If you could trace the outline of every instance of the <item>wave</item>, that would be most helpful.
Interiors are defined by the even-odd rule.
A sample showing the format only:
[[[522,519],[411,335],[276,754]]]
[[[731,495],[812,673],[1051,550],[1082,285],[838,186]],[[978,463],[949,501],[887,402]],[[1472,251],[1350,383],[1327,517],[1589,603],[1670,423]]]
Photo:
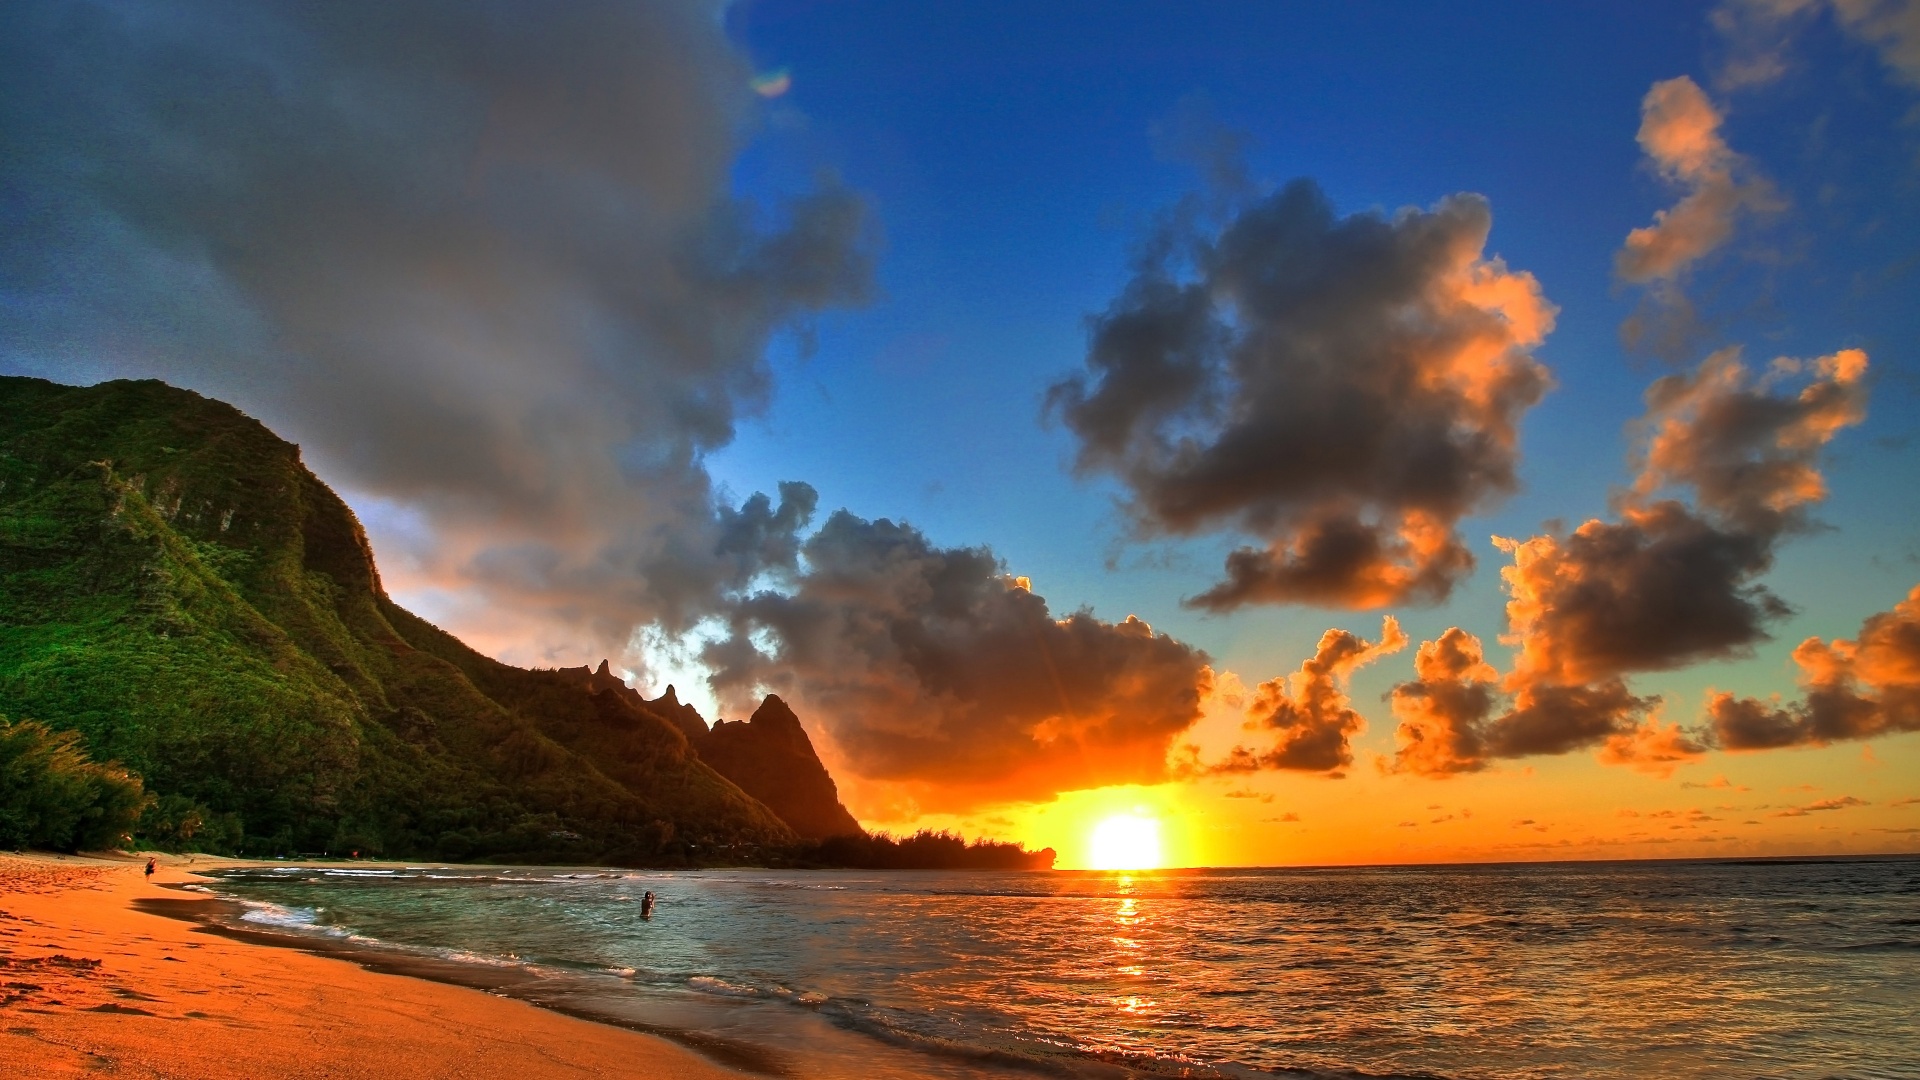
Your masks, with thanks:
[[[342,928],[323,925],[319,920],[320,908],[285,906],[268,902],[241,899],[239,903],[246,909],[239,917],[244,922],[304,933],[317,933],[332,937],[344,938],[350,935]]]
[[[1850,952],[1893,952],[1915,950],[1920,950],[1920,940],[1910,939],[1884,939],[1882,940],[1837,946],[1835,951]]]

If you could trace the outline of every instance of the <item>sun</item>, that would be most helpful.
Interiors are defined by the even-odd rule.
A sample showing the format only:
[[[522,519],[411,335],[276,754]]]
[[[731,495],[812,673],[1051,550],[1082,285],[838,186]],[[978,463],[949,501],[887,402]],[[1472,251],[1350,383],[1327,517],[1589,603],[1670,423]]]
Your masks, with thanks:
[[[1135,870],[1160,868],[1162,858],[1159,823],[1156,818],[1122,813],[1103,820],[1094,830],[1091,839],[1091,868],[1101,870]]]

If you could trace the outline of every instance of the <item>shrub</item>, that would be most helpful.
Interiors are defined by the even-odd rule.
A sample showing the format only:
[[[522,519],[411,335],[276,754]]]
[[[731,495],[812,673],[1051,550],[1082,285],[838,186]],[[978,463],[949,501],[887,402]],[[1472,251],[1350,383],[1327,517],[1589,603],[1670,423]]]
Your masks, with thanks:
[[[0,848],[37,847],[69,852],[110,847],[124,843],[149,801],[140,779],[113,763],[102,764],[91,761],[76,732],[54,730],[33,720],[10,722],[0,716]]]

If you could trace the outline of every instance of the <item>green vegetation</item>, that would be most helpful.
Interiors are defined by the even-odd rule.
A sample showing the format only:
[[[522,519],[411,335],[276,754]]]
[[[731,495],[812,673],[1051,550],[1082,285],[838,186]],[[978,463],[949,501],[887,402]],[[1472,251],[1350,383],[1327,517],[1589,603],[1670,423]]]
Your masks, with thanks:
[[[0,378],[0,710],[69,733],[97,760],[114,759],[142,777],[155,797],[137,819],[136,840],[158,846],[250,854],[357,851],[394,857],[683,864],[754,860],[792,845],[795,836],[775,815],[698,760],[673,724],[613,694],[594,694],[557,672],[525,671],[491,661],[392,603],[383,592],[364,535],[349,509],[301,464],[298,450],[230,406],[149,380],[77,388],[26,378]]]
[[[1032,853],[1017,844],[980,839],[969,844],[962,836],[944,831],[923,830],[899,840],[886,833],[831,837],[804,850],[802,860],[824,865],[887,870],[1051,870],[1057,855],[1051,847]]]
[[[10,722],[0,716],[0,847],[15,849],[30,847],[68,851],[103,848],[124,843],[149,800],[139,780],[116,765],[103,765],[90,760],[74,731],[55,731],[35,721]]]

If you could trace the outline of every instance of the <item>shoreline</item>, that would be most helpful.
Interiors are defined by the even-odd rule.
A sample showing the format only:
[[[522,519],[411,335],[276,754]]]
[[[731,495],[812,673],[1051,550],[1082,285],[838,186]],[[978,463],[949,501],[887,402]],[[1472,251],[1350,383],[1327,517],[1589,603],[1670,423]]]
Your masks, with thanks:
[[[527,1003],[547,1011],[680,1044],[741,1073],[780,1079],[794,1075],[778,1055],[747,1043],[717,1038],[703,1033],[606,1014],[547,999],[534,992],[545,983],[540,976],[520,967],[467,964],[340,938],[267,929],[241,922],[245,904],[225,897],[188,894],[184,896],[135,897],[130,903],[134,910],[194,925],[198,931],[249,945],[292,950],[351,963],[369,972],[445,984]],[[271,866],[275,865],[235,860],[233,867]],[[346,865],[363,868],[390,865],[361,861]],[[302,866],[330,867],[336,864],[321,862]]]
[[[538,976],[407,955],[341,941],[235,926],[241,904],[187,887],[204,881],[195,871],[274,863],[163,855],[152,882],[141,874],[147,855],[68,856],[0,853],[0,1072],[48,1077],[89,1075],[103,1071],[150,1077],[469,1077],[510,1080],[619,1075],[695,1080],[791,1075],[780,1056],[757,1047],[555,1005],[527,992]]]

